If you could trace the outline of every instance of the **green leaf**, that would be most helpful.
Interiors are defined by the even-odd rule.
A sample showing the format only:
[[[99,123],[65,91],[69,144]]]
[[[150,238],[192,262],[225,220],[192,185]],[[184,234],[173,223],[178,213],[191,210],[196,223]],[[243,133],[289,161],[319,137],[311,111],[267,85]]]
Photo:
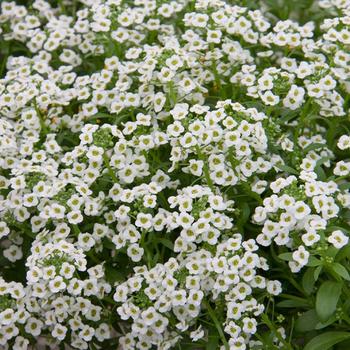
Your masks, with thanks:
[[[326,251],[326,256],[328,256],[334,258],[335,258],[339,251],[340,250],[334,247],[335,246],[330,246]]]
[[[317,178],[320,180],[325,181],[327,178],[327,176],[325,172],[321,166],[317,166],[314,168],[314,172],[317,174]]]
[[[103,238],[102,241],[104,247],[110,249],[114,249],[112,250],[116,249],[116,247],[114,243],[109,239],[107,238]]]
[[[289,252],[287,253],[283,253],[278,255],[278,258],[282,260],[288,261],[292,261],[293,259],[292,254],[293,256],[293,254]]]
[[[250,208],[247,202],[243,202],[241,208],[240,206],[241,214],[238,221],[237,222],[237,226],[241,227],[242,230],[243,225],[246,223],[249,218],[250,212]]]
[[[259,203],[262,203],[262,199],[261,199],[260,195],[255,192],[251,190],[251,185],[248,183],[241,183],[243,184],[239,187],[237,188],[241,189],[244,194],[254,199]]]
[[[317,281],[320,274],[323,268],[323,266],[321,265],[317,267],[314,272],[314,277],[315,281]]]
[[[114,116],[112,115],[107,113],[99,112],[95,114],[89,118],[89,120],[96,119],[107,118],[111,118]]]
[[[342,208],[341,215],[348,223],[350,220],[350,210],[348,209],[343,209]],[[350,183],[348,184],[350,185]],[[348,187],[350,188],[350,186]]]
[[[340,230],[344,232],[350,233],[350,231],[346,228],[342,226],[339,226],[334,225],[327,227],[326,232],[331,232],[336,230]]]
[[[302,150],[306,153],[308,153],[310,151],[315,150],[320,148],[324,148],[328,146],[327,145],[323,143],[313,143],[309,145],[304,149]]]
[[[332,315],[335,312],[339,298],[341,294],[342,284],[338,282],[327,281],[322,284],[317,293],[316,300],[316,310],[317,314],[322,322],[327,321]]]
[[[208,344],[207,342],[206,350],[209,350],[218,348],[219,340],[220,339],[219,336],[216,336],[212,335],[214,336],[209,335]]]
[[[307,269],[302,278],[302,286],[307,295],[309,295],[312,293],[315,283],[314,270],[316,269],[310,268],[308,269]]]
[[[298,332],[306,332],[314,330],[319,322],[316,312],[314,309],[312,309],[302,314],[296,321],[295,327]]]
[[[106,279],[109,283],[113,284],[118,281],[122,281],[124,277],[123,275],[117,267],[113,267],[108,265],[106,266],[105,267],[105,273]]]
[[[343,191],[349,189],[350,187],[350,183],[348,182],[344,183],[338,185],[339,189]]]
[[[298,113],[297,111],[292,111],[288,109],[289,110],[287,110],[281,114],[281,117],[277,119],[277,121],[279,124],[283,124],[287,122],[296,117],[297,117]]]
[[[332,324],[336,321],[337,321],[337,319],[336,315],[334,315],[325,322],[318,322],[315,328],[317,330],[323,329],[323,328],[327,327]]]
[[[340,276],[346,280],[350,281],[350,277],[349,273],[346,268],[342,265],[338,263],[333,263],[331,266],[331,267],[333,270],[335,272]]]
[[[158,242],[162,244],[169,249],[172,250],[174,249],[174,245],[173,242],[168,239],[164,238],[161,238],[157,239],[157,243]]]
[[[334,345],[340,342],[350,338],[350,333],[348,332],[327,332],[313,338],[312,340],[307,343],[304,349],[305,350],[325,350],[329,349]]]
[[[337,253],[337,261],[340,261],[348,257],[350,257],[350,245],[348,245],[344,246],[341,250],[340,248],[338,255]]]
[[[310,256],[308,261],[307,266],[311,267],[315,267],[321,265],[322,263],[322,261],[312,256]]]
[[[299,176],[299,172],[291,167],[283,164],[276,164],[276,167],[285,172],[291,174],[298,176]]]
[[[318,160],[317,159],[316,166],[317,167],[323,165],[323,164],[332,159],[332,157],[328,156],[324,157],[323,157]]]
[[[300,300],[286,300],[279,302],[276,306],[283,308],[302,308],[309,307],[309,305],[307,301]]]
[[[322,158],[318,160],[314,169],[314,172],[318,175],[318,179],[323,181],[326,180],[327,177],[325,172],[323,168],[322,167],[323,164],[327,162],[327,161],[331,159],[330,157],[322,157]]]

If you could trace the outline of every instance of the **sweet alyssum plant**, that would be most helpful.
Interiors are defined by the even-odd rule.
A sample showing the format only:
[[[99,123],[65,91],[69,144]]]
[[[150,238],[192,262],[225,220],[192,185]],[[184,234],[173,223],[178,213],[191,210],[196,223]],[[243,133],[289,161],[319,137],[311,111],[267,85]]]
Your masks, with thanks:
[[[0,348],[18,350],[47,348],[56,349],[158,349],[307,350],[348,349],[350,345],[350,249],[349,244],[350,222],[350,4],[348,0],[289,1],[153,0],[38,0],[22,2],[1,1],[0,23],[1,42],[0,91]]]

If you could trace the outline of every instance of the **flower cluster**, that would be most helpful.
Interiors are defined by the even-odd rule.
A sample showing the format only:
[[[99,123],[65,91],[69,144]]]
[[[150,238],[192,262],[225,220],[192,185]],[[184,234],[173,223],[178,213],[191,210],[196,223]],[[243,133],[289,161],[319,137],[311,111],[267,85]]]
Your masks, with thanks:
[[[88,349],[88,343],[93,339],[100,342],[110,338],[111,332],[110,325],[102,321],[109,316],[109,312],[104,306],[96,305],[95,300],[101,300],[111,292],[111,287],[104,279],[104,271],[103,264],[97,265],[87,268],[87,263],[83,251],[65,240],[70,230],[66,224],[59,224],[53,232],[42,231],[32,245],[31,252],[27,259],[26,264],[27,271],[26,276],[27,286],[23,287],[20,283],[7,283],[2,279],[1,286],[1,318],[2,322],[1,335],[2,345],[6,345],[11,339],[15,338],[13,349],[25,349],[29,344],[28,337],[37,337],[44,332],[51,335],[49,340],[52,345],[58,344],[65,339],[69,330],[70,344],[73,348],[82,349]]]
[[[350,126],[349,122],[350,64],[350,5],[348,0],[310,0],[291,10],[278,11],[277,1],[139,0],[32,0],[25,6],[9,0],[0,2],[0,55],[3,61],[0,67],[0,348],[22,350],[42,345],[55,349],[67,346],[77,349],[169,349],[184,346],[225,350],[302,349],[305,341],[328,327],[333,333],[350,325],[348,296],[350,292],[345,282],[350,280],[348,255],[350,199]],[[330,289],[336,301],[324,301]],[[322,310],[322,303],[335,306]],[[297,11],[307,12],[309,21]]]

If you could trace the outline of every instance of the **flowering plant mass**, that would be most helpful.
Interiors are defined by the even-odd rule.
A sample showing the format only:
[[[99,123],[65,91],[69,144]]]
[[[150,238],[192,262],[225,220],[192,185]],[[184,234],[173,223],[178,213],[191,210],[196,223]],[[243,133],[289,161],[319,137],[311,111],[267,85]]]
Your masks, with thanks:
[[[0,349],[17,350],[35,349],[208,350],[350,350],[350,0],[341,0],[19,0],[0,3]]]

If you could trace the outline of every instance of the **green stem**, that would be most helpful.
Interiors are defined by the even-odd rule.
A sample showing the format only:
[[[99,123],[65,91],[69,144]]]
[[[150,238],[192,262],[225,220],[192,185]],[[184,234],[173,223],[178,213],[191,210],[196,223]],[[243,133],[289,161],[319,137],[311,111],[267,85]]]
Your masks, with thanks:
[[[48,134],[49,130],[46,124],[43,116],[37,104],[36,100],[34,100],[34,104],[35,110],[38,115],[41,128],[41,129],[45,136],[46,135]]]
[[[288,339],[289,344],[291,343],[292,339],[292,337],[294,329],[294,322],[295,324],[294,319],[294,318],[293,316],[292,321],[291,328],[289,336],[289,341]]]
[[[213,321],[219,333],[221,339],[223,343],[226,350],[229,350],[229,345],[227,341],[220,323],[216,317],[214,310],[211,307],[209,302],[205,299],[203,299],[204,301],[204,303],[207,308],[209,315]]]
[[[212,181],[210,177],[209,168],[205,158],[201,151],[199,146],[197,144],[196,149],[196,150],[201,161],[202,160],[204,162],[203,169],[206,181],[211,190],[214,192],[214,186]]]
[[[286,341],[276,329],[273,324],[269,319],[267,315],[263,313],[262,318],[263,322],[266,324],[271,331],[284,346],[285,348],[283,349],[288,350],[293,350],[293,349],[290,344],[289,345]]]
[[[3,76],[4,70],[5,72],[6,64],[8,59],[9,53],[9,45],[8,41],[3,41],[3,45],[5,49],[4,50],[4,57],[2,57],[2,61],[0,67],[0,78],[4,77]]]
[[[109,161],[108,156],[105,151],[105,153],[103,155],[103,160],[105,165],[108,170],[108,172],[110,176],[115,183],[117,183],[119,182],[118,179],[115,174],[113,169],[111,167]]]
[[[140,241],[139,245],[144,249],[144,254],[143,258],[146,262],[147,264],[147,266],[150,270],[152,266],[152,255],[147,247],[146,236],[147,231],[146,230],[142,230]]]

